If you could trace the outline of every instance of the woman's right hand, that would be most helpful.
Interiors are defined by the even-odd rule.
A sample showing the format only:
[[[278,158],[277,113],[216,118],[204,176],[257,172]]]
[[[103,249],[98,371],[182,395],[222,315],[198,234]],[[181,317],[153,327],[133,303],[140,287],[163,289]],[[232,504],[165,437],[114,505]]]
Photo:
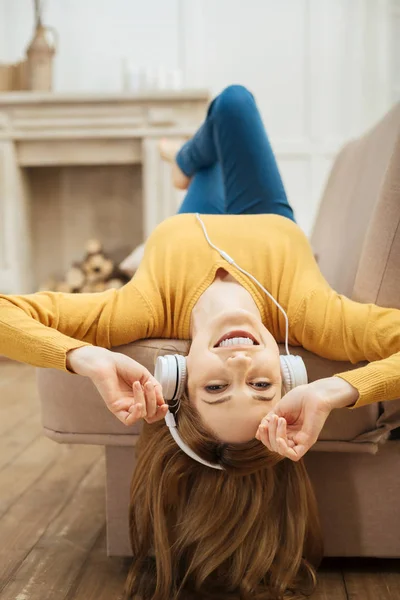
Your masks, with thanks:
[[[283,396],[261,422],[257,432],[256,437],[270,450],[296,461],[300,460],[304,455],[318,439],[320,433],[331,411],[335,408],[342,408],[352,405],[357,401],[359,393],[352,385],[339,377],[333,376],[296,387]]]
[[[93,382],[105,402],[107,408],[123,423],[129,427],[143,417],[149,423],[153,423],[164,418],[168,410],[168,405],[164,402],[161,386],[146,368],[126,355],[95,346],[86,346],[71,350],[67,354],[67,368],[77,374],[89,377]]]

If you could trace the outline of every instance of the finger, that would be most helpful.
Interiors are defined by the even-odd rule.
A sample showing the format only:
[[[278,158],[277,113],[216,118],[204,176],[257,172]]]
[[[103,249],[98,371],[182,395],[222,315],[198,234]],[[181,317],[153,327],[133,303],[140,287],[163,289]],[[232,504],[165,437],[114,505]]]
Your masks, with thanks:
[[[279,448],[279,452],[281,455],[291,459],[291,460],[296,461],[300,459],[294,449],[288,446],[283,438],[277,438],[277,443]]]
[[[142,367],[142,371],[140,377],[139,382],[143,387],[147,381],[152,381],[154,378],[151,374],[146,368]]]
[[[154,417],[157,411],[157,400],[154,386],[152,382],[148,381],[144,386],[144,390],[146,402],[147,417],[150,418]]]
[[[117,399],[119,400],[114,400],[108,405],[107,406],[112,413],[115,414],[121,411],[126,411],[128,412],[131,407],[135,405],[133,403],[132,405],[133,397],[134,396],[124,396],[124,397]]]
[[[272,413],[270,413],[264,417],[261,422],[257,430],[256,435],[255,437],[263,443],[268,449],[272,451],[272,449],[270,446],[269,438],[268,433],[268,429]]]
[[[142,386],[137,380],[133,385],[133,392],[134,396],[133,400],[133,404],[137,404],[141,405],[143,410],[142,412],[142,416],[146,418],[147,413],[146,408],[146,402],[145,397]]]
[[[142,418],[143,408],[138,404],[130,406],[129,411],[122,411],[117,415],[124,424],[128,426],[132,425],[137,422]]]
[[[279,418],[277,426],[276,435],[277,449],[280,454],[289,458],[295,458],[295,454],[292,454],[292,448],[289,444],[287,439],[286,424],[286,420],[283,418]]]
[[[145,416],[145,408],[144,404],[140,403],[131,403],[131,405],[128,409],[128,413],[131,414],[133,413],[138,415],[139,417],[137,418],[144,418]]]
[[[285,441],[285,442],[290,448],[294,448],[295,444],[294,440],[290,439],[288,439],[287,434],[287,421],[283,417],[279,417],[279,422],[281,422],[281,428],[278,432],[277,430],[277,435],[278,437],[282,437]]]
[[[160,406],[165,404],[165,402],[162,391],[162,387],[161,384],[154,379],[154,385],[157,402],[157,406],[158,404]]]
[[[154,378],[151,374],[145,383],[150,382],[153,384],[155,391],[157,405],[161,405],[165,404],[165,403],[162,391],[162,387],[158,380]]]
[[[298,445],[291,448],[288,446],[283,438],[278,438],[277,442],[280,449],[280,453],[285,456],[296,462],[300,460],[306,452],[306,448],[302,445]]]
[[[168,411],[168,406],[169,405],[165,404],[163,405],[158,407],[156,413],[152,418],[148,417],[145,419],[147,423],[151,424],[161,420],[164,419]]]
[[[259,437],[258,439],[271,451],[273,450],[272,449],[270,445],[268,433],[268,425],[264,422],[262,422],[259,427],[258,432]]]
[[[277,433],[277,438],[282,438],[285,442],[286,446],[293,447],[294,443],[293,440],[288,441],[287,432],[287,425],[286,421],[287,420],[282,417],[281,416],[278,420]]]
[[[268,432],[270,444],[274,452],[279,452],[278,445],[276,439],[278,421],[278,417],[275,415],[273,415],[270,421],[270,424],[268,428]]]

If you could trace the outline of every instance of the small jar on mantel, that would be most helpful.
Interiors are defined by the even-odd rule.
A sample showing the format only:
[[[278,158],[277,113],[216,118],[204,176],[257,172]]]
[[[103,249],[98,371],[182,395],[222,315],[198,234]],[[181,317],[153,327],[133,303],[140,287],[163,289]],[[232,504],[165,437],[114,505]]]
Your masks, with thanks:
[[[53,62],[55,51],[55,43],[49,43],[49,34],[52,34],[54,39],[54,29],[43,26],[39,18],[36,28],[34,36],[27,50],[27,86],[29,90],[36,91],[51,91],[53,80]]]

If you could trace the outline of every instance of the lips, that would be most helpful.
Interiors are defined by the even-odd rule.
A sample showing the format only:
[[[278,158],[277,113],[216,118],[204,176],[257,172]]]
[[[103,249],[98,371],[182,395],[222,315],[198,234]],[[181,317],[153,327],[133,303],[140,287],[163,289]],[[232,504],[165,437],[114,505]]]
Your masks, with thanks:
[[[214,348],[216,348],[225,340],[231,339],[234,338],[248,338],[252,340],[254,344],[255,345],[259,345],[259,344],[258,340],[254,337],[255,336],[247,331],[241,330],[234,330],[222,336],[217,342],[214,346]]]

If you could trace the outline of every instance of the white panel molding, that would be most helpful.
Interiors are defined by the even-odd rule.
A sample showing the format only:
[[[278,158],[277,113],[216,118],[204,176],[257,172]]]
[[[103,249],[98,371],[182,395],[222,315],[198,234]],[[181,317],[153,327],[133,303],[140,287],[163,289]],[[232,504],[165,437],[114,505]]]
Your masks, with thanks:
[[[142,141],[143,175],[143,197],[142,201],[143,211],[143,230],[144,240],[148,237],[158,224],[175,213],[182,199],[182,193],[173,187],[171,177],[170,167],[162,160],[158,147],[159,137],[147,137]]]
[[[30,207],[29,209],[26,175],[17,163],[14,143],[3,139],[0,143],[0,202],[3,221],[0,224],[0,231],[3,242],[0,257],[0,276],[1,292],[11,293],[16,289],[21,293],[29,293],[32,289],[32,272],[25,257],[32,255],[30,240]],[[17,264],[19,269],[14,269]]]

